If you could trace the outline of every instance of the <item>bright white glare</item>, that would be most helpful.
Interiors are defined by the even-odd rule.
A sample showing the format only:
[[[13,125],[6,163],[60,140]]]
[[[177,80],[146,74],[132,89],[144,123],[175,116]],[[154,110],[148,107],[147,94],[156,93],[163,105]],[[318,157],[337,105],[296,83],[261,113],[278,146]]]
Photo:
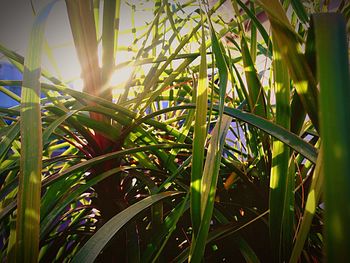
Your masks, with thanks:
[[[129,79],[130,78],[134,68],[132,67],[134,66],[126,66],[124,67],[113,72],[113,73],[110,79],[109,84],[111,87],[113,91],[113,95],[119,95],[123,93],[124,92],[124,88],[126,83]]]

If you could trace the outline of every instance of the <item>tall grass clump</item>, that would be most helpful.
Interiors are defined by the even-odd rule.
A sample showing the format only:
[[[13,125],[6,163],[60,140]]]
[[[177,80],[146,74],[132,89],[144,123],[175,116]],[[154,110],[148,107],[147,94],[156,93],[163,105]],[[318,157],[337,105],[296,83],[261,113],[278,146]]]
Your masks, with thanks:
[[[1,260],[5,262],[185,262],[319,262],[349,262],[350,180],[348,165],[350,158],[349,124],[350,109],[349,50],[349,3],[342,1],[337,5],[322,1],[235,0],[203,1],[139,1],[134,3],[117,0],[65,0],[67,13],[84,85],[83,91],[73,90],[69,84],[42,67],[41,60],[45,38],[45,24],[56,1],[52,1],[37,14],[30,36],[27,53],[23,56],[0,44],[0,52],[23,73],[23,81],[0,80],[0,91],[21,104],[10,108],[0,107],[0,190]],[[130,67],[127,80],[118,86],[113,82],[114,73]],[[128,12],[132,28],[121,28],[121,12]],[[21,86],[21,98],[4,86]],[[146,19],[141,26],[135,21],[141,17]],[[130,44],[125,46],[120,39],[129,39]],[[229,10],[229,19],[223,15],[223,10]],[[99,45],[103,53],[99,59]]]

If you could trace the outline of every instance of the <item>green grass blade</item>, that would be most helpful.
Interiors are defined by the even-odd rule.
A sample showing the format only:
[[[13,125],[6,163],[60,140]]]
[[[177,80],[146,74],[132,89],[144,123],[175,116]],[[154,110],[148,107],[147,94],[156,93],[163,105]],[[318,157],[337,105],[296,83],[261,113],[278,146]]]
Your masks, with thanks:
[[[220,78],[219,87],[219,120],[220,122],[223,114],[225,101],[226,92],[228,79],[228,68],[225,60],[224,53],[225,55],[224,50],[226,50],[222,47],[222,43],[219,40],[216,33],[214,28],[210,19],[208,19],[208,20],[210,27],[211,37],[212,47],[217,67],[219,71],[219,80]]]
[[[114,43],[114,52],[116,56],[118,48],[119,33],[120,21],[120,16],[121,2],[120,0],[116,0],[115,18],[114,25],[114,38],[115,36]]]
[[[268,49],[270,54],[272,54],[272,43],[267,32],[261,23],[254,14],[246,5],[246,4],[239,0],[235,0],[240,6],[247,14],[254,24],[258,30],[264,40],[265,43]]]
[[[241,16],[239,16],[239,12],[238,7],[236,1],[231,1],[233,6],[237,17],[238,17],[238,25],[241,42],[241,51],[243,60],[244,70],[245,75],[247,83],[249,94],[248,98],[248,103],[250,107],[251,112],[255,113],[260,116],[266,117],[266,106],[263,89],[261,84],[256,70],[254,61],[252,58],[248,45],[245,34],[243,25],[241,21]]]
[[[157,144],[138,147],[126,149],[106,154],[90,159],[84,162],[79,163],[71,167],[60,173],[51,176],[46,180],[43,181],[43,186],[47,186],[51,184],[57,180],[61,180],[65,178],[73,173],[77,171],[86,170],[94,165],[98,164],[127,155],[128,154],[133,154],[139,152],[151,151],[155,149],[160,149],[183,148],[190,148],[192,145],[184,144],[172,144]]]
[[[99,24],[100,8],[100,0],[93,0],[93,9],[95,25],[96,37],[97,38],[99,38]]]
[[[242,254],[242,255],[246,261],[246,262],[255,263],[260,263],[260,261],[258,257],[254,251],[247,242],[246,240],[241,237],[238,237],[235,241],[237,244]]]
[[[115,216],[106,223],[92,236],[78,252],[73,259],[72,262],[83,262],[87,263],[90,262],[94,262],[97,257],[106,245],[111,238],[135,216],[143,211],[147,208],[160,200],[180,194],[180,192],[164,192],[154,195],[150,196],[140,201],[124,210]]]
[[[198,85],[196,91],[196,104],[195,115],[194,134],[192,156],[191,182],[190,186],[191,190],[191,194],[190,198],[191,202],[191,216],[194,235],[197,235],[201,220],[201,181],[205,154],[204,153],[207,134],[206,120],[207,116],[208,98],[208,91],[207,68],[204,23],[202,13],[202,41],[200,49],[201,57]]]
[[[318,110],[318,90],[316,86],[316,81],[304,55],[302,54],[299,42],[300,40],[300,36],[296,34],[287,17],[280,2],[277,0],[258,0],[258,3],[263,7],[269,18],[273,34],[279,47],[283,47],[280,51],[283,59],[287,65],[296,90],[304,107],[316,129],[319,129]]]
[[[51,185],[61,180],[65,180],[71,175],[81,171],[85,171],[95,165],[105,162],[109,160],[116,159],[129,154],[135,154],[157,149],[166,149],[183,148],[187,148],[187,149],[191,148],[191,145],[185,144],[157,144],[159,145],[138,146],[134,148],[131,148],[115,152],[102,155],[77,164],[68,168],[65,170],[52,175],[48,178],[43,180],[42,187],[46,187]],[[16,206],[16,202],[14,201],[8,205],[0,211],[0,221],[11,213]]]
[[[14,93],[2,86],[0,86],[0,92],[4,93],[5,94],[11,98],[17,101],[18,102],[20,102],[21,98],[18,95]]]
[[[317,69],[320,86],[320,102],[321,134],[324,150],[323,175],[325,183],[324,187],[325,201],[325,230],[326,258],[328,262],[350,262],[350,257],[349,249],[350,245],[349,235],[350,237],[350,208],[349,204],[350,196],[350,172],[349,168],[350,152],[350,139],[349,135],[350,125],[350,91],[349,68],[347,37],[345,21],[341,15],[335,13],[333,14],[318,14],[313,17],[315,32],[317,64]]]
[[[161,231],[152,241],[152,243],[147,246],[147,251],[145,251],[145,254],[142,259],[142,262],[157,262],[157,261],[170,237],[176,228],[176,224],[184,213],[189,207],[189,194],[187,194],[183,201],[176,206],[166,218],[163,223]],[[150,256],[155,255],[152,257]]]
[[[58,1],[53,1],[42,9],[35,20],[30,37],[28,51],[24,63],[23,84],[22,89],[20,133],[21,131],[21,147],[20,170],[18,196],[17,220],[16,225],[17,229],[16,234],[16,262],[37,262],[38,258],[39,246],[40,210],[41,176],[42,162],[41,164],[42,154],[42,138],[40,106],[40,98],[41,86],[39,80],[41,73],[41,54],[43,46],[45,23],[53,5]]]
[[[304,213],[303,214],[301,225],[296,237],[292,252],[290,258],[289,263],[297,263],[301,254],[311,226],[312,220],[314,216],[321,196],[323,185],[323,172],[321,171],[323,162],[324,161],[323,156],[323,151],[321,148],[318,158],[315,170],[313,174],[311,186],[308,194]]]
[[[236,233],[246,227],[253,223],[262,218],[268,214],[269,210],[267,210],[243,225],[238,226],[235,224],[230,224],[225,227],[221,229],[211,231],[208,236],[207,243],[212,242],[216,239],[224,237],[235,234]],[[174,261],[175,262],[185,262],[188,257],[190,248],[185,248],[182,253],[178,255]],[[253,260],[257,257],[250,255],[251,261],[246,260],[249,262],[256,262]],[[247,251],[246,251],[246,253],[251,253]]]
[[[211,37],[213,52],[216,60],[216,64],[218,68],[220,81],[219,86],[219,113],[218,120],[213,131],[213,135],[210,141],[209,147],[203,172],[203,176],[200,182],[201,183],[200,190],[201,201],[200,202],[201,206],[199,206],[201,219],[198,233],[193,234],[192,239],[191,250],[189,260],[191,262],[200,262],[204,254],[206,241],[208,233],[213,210],[217,182],[225,137],[231,122],[231,117],[223,116],[228,76],[228,72],[223,49],[220,44],[210,18],[208,18],[211,33]],[[204,46],[202,52],[204,53]]]
[[[301,101],[299,96],[296,91],[294,93],[291,99],[291,126],[290,128],[291,132],[296,133],[294,134],[299,134],[301,130],[305,120],[306,116],[306,112]]]
[[[300,21],[303,23],[307,23],[309,20],[308,14],[307,13],[303,4],[300,0],[291,0],[291,4]]]
[[[49,138],[56,128],[60,125],[67,119],[78,112],[79,111],[83,109],[85,107],[81,107],[81,108],[74,110],[70,111],[56,119],[48,126],[46,128],[42,135],[43,145],[45,145],[50,142]]]
[[[276,138],[282,141],[314,163],[316,163],[317,155],[317,150],[310,144],[303,140],[299,137],[280,126],[253,114],[229,107],[224,107],[224,113],[254,126],[266,132]],[[129,117],[134,118],[136,114],[122,107],[97,97],[70,89],[62,86],[43,84],[42,89],[51,89],[69,94],[78,99],[82,99],[94,102],[122,113]],[[181,109],[186,109],[195,108],[195,105],[191,104],[165,109],[171,111]],[[0,85],[21,85],[21,81],[0,81]],[[148,119],[150,125],[158,125],[154,127],[162,128],[162,124]],[[213,106],[213,110],[218,111],[218,106]],[[174,129],[170,129],[167,131],[171,131]]]
[[[281,141],[300,153],[308,159],[313,163],[316,163],[317,157],[317,150],[309,143],[305,141],[301,138],[295,134],[280,126],[270,121],[250,113],[233,108],[229,107],[224,107],[224,114],[228,115],[232,117],[240,120],[260,129]],[[171,107],[159,111],[159,114],[168,111],[174,111],[182,109],[186,109],[195,108],[195,104],[186,104],[181,106]],[[213,105],[213,111],[218,112],[219,108],[217,105]],[[145,117],[144,121],[149,117],[154,117],[154,114],[150,114]],[[116,110],[120,110],[117,107]]]
[[[288,167],[290,155],[290,150],[288,146],[279,140],[273,141],[272,161],[272,165],[270,181],[270,185],[269,206],[270,210],[269,219],[269,227],[273,252],[276,262],[280,262],[289,258],[288,254],[291,249],[293,234],[293,224],[290,223],[293,221],[294,210],[290,210],[294,207],[294,198],[289,198],[294,189],[294,174],[288,172]],[[290,82],[287,68],[279,51],[278,43],[274,42],[273,49],[273,64],[274,82],[276,97],[276,123],[289,130],[291,113],[290,106]]]
[[[2,139],[0,143],[0,162],[2,162],[4,157],[6,156],[6,154],[10,148],[14,140],[17,138],[20,131],[20,124],[19,122],[15,122],[17,123],[13,124],[6,134]]]
[[[194,27],[182,40],[176,48],[162,66],[161,66],[150,80],[149,82],[145,83],[145,90],[149,90],[156,82],[159,78],[159,77],[164,71],[167,67],[183,48],[191,39],[194,36],[201,26],[200,22],[199,24]],[[223,0],[219,0],[212,8],[213,9],[209,10],[209,14],[211,14],[215,12],[224,2]],[[207,18],[205,16],[204,18],[204,22],[205,22]]]
[[[201,181],[201,221],[199,231],[197,236],[193,236],[192,241],[189,258],[189,262],[201,262],[202,258],[204,254],[211,220],[214,207],[215,196],[216,192],[221,160],[226,136],[227,132],[233,118],[224,115],[221,122],[217,122],[212,132],[212,136],[209,145],[205,165],[203,172],[203,177]]]
[[[224,114],[228,115],[235,118],[252,125],[260,129],[281,141],[300,153],[311,161],[311,162],[316,163],[317,155],[317,150],[310,144],[299,137],[295,134],[276,124],[270,121],[250,113],[242,111],[241,110],[228,107],[224,107]],[[195,108],[195,104],[187,104],[179,106],[164,109],[158,112],[159,114],[168,111],[173,111],[182,109],[186,109]],[[219,108],[216,104],[212,107],[214,111],[218,112]],[[149,114],[143,119],[145,120],[154,116],[153,114]]]
[[[221,155],[216,155],[218,150],[219,152],[223,149],[223,145],[225,141],[226,134],[233,118],[227,116],[223,116],[222,123],[217,122],[212,132],[212,136],[208,148],[208,152],[203,173],[203,177],[201,181],[201,186],[202,184],[201,191],[202,189],[201,198],[201,204],[207,204],[209,198],[212,198],[211,194],[212,182],[214,182],[216,188],[217,179],[213,179],[215,176],[215,169],[216,165],[220,166]],[[204,205],[201,209],[201,214],[203,218],[206,207]],[[220,132],[219,126],[222,125],[224,129]],[[219,147],[218,149],[215,147]]]
[[[250,113],[231,108],[225,107],[225,113],[228,115],[241,120],[250,124],[266,132],[276,138],[280,140],[295,150],[300,153],[312,162],[316,164],[317,156],[317,151],[312,145],[301,139],[301,138],[282,127],[271,122],[258,116],[254,115]],[[218,109],[214,105],[214,109]]]
[[[246,42],[245,36],[241,35],[241,44],[243,61],[245,74],[247,82],[249,93],[248,100],[250,107],[251,111],[262,117],[266,117],[266,105],[264,97],[264,92],[256,70],[255,65],[252,60],[248,47],[247,40]]]
[[[55,207],[51,207],[50,211],[46,216],[41,218],[41,224],[40,235],[42,240],[48,233],[51,227],[55,225],[55,221],[62,211],[71,203],[90,188],[99,182],[110,176],[116,175],[121,172],[133,169],[137,169],[140,167],[134,167],[122,166],[107,171],[96,176],[82,184],[79,187],[75,188],[73,192],[69,194],[71,187],[69,184],[66,191],[62,191],[65,189],[59,189],[62,190],[61,195],[55,195],[57,200],[60,196],[64,197],[59,200],[59,201]],[[41,210],[48,210],[42,206]],[[51,206],[52,202],[49,203]]]
[[[253,23],[251,23],[251,27],[250,32],[251,30],[250,45],[250,50],[251,58],[254,63],[256,62],[257,50],[257,29],[255,24]],[[253,15],[254,17],[255,15],[255,7],[253,2],[251,2],[250,5],[250,9]]]
[[[53,50],[50,46],[47,40],[45,39],[44,38],[44,43],[43,45],[44,51],[49,61],[52,66],[52,67],[59,79],[63,79],[62,76],[61,71],[57,63],[57,61],[54,56],[53,51]]]
[[[195,58],[193,57],[192,57],[185,59],[165,80],[164,80],[162,85],[157,89],[149,94],[150,95],[145,94],[145,97],[149,96],[149,97],[146,102],[141,111],[142,112],[144,112],[148,106],[156,100],[158,96],[162,95],[161,94],[178,76],[180,74],[192,63]]]
[[[165,6],[166,11],[169,22],[172,29],[176,35],[177,38],[180,43],[181,41],[181,36],[180,36],[178,31],[179,31],[176,26],[175,23],[173,16],[175,15],[171,10],[171,6],[168,1],[169,0],[164,0]]]
[[[10,62],[18,69],[22,72],[23,72],[24,66],[23,67],[24,61],[24,57],[20,55],[14,51],[7,48],[0,44],[0,52],[9,59]],[[41,73],[43,77],[55,84],[67,86],[66,84],[65,84],[60,80],[52,76],[49,72],[42,68],[42,69]]]

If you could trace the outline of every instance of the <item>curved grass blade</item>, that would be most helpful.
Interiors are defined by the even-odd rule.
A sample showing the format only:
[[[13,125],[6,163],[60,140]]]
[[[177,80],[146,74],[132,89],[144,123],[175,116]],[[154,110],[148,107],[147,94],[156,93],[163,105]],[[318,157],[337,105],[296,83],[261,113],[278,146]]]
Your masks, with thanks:
[[[145,146],[140,146],[123,150],[102,155],[77,164],[59,173],[54,174],[47,178],[42,181],[42,187],[46,187],[54,183],[59,180],[63,180],[72,174],[81,171],[85,171],[94,165],[102,163],[106,161],[114,159],[130,154],[135,154],[139,152],[151,151],[155,149],[164,149],[183,148],[190,149],[192,146],[188,144],[173,144],[167,143],[169,144],[156,144]],[[12,202],[7,206],[0,211],[0,221],[4,218],[16,208],[16,202]]]
[[[295,134],[276,124],[270,121],[253,114],[237,109],[229,107],[224,107],[224,114],[231,116],[256,127],[260,129],[281,141],[289,146],[293,149],[301,154],[315,164],[317,159],[317,149],[307,142]],[[166,108],[144,117],[145,121],[149,117],[153,117],[160,114],[170,111],[174,111],[182,109],[188,109],[195,108],[195,104],[187,104],[183,105]],[[217,105],[214,105],[212,110],[218,112],[219,108]]]
[[[133,218],[138,214],[145,210],[150,206],[161,200],[166,198],[175,196],[181,193],[179,192],[164,192],[154,195],[150,196],[140,201],[124,210],[115,216],[101,227],[85,244],[78,252],[73,259],[72,262],[79,262],[92,263],[107,244],[110,239]]]
[[[55,207],[51,209],[49,213],[45,217],[41,219],[41,224],[40,235],[42,240],[46,234],[47,235],[52,226],[53,226],[56,219],[65,208],[82,194],[90,188],[107,177],[118,174],[120,172],[129,170],[134,169],[138,169],[139,167],[122,166],[107,171],[96,176],[91,179],[86,181],[85,183],[74,189],[72,193],[64,195],[66,194],[63,190],[62,196],[65,196],[65,198],[59,200],[59,201]],[[45,210],[44,206],[41,208]]]
[[[225,107],[224,113],[234,118],[236,118],[254,126],[264,131],[285,143],[295,150],[303,155],[315,164],[317,157],[317,150],[311,145],[296,135],[277,125],[269,121],[262,118],[246,112],[241,111],[236,109]],[[90,160],[91,161],[84,162],[73,168],[73,167],[61,174],[62,178],[77,170],[81,169],[86,166],[86,167],[90,167],[97,162],[97,163],[103,161],[104,157],[105,158],[109,159],[139,151],[145,151],[149,148],[147,147],[141,147],[138,149],[127,149],[121,152],[109,154],[101,156],[103,158],[98,157]],[[195,104],[188,104],[165,109],[161,110],[160,114],[167,111],[174,111],[182,109],[186,109],[195,108]],[[48,185],[54,181],[60,178],[60,175],[52,175],[54,176],[44,181],[44,186]],[[0,219],[7,215],[15,206],[13,205],[0,212]],[[218,107],[214,105],[213,110],[218,111]],[[108,104],[105,100],[101,100],[102,103]],[[148,147],[159,147],[161,146],[154,145]],[[163,146],[171,147],[175,147],[172,145],[167,145]],[[179,147],[184,147],[187,145],[180,145]],[[186,146],[188,147],[191,145]]]
[[[289,146],[295,150],[300,153],[312,162],[316,164],[317,156],[317,150],[313,146],[296,135],[290,132],[284,128],[267,120],[253,114],[235,109],[231,108],[225,107],[225,114],[241,120],[254,126],[266,132]],[[213,109],[217,110],[217,106],[214,106]]]
[[[167,143],[169,144],[155,144],[151,145],[132,148],[122,150],[102,155],[88,160],[75,165],[60,173],[51,176],[43,181],[43,188],[51,184],[57,180],[60,180],[65,178],[73,173],[77,171],[85,170],[97,164],[123,156],[139,152],[144,152],[150,150],[157,149],[186,148],[190,148],[192,145],[184,144],[173,144]]]
[[[224,114],[228,115],[235,118],[252,125],[262,130],[276,138],[289,146],[310,160],[311,162],[316,163],[317,155],[317,150],[313,146],[296,135],[297,134],[292,133],[279,125],[275,124],[270,121],[250,113],[246,112],[236,109],[228,107],[224,107]],[[174,111],[182,109],[186,109],[195,108],[195,104],[186,104],[179,106],[171,107],[158,111],[153,114],[145,116],[144,119],[148,118],[150,116],[152,117],[169,111]],[[212,109],[217,112],[220,108],[215,104]]]
[[[42,136],[43,144],[44,145],[46,145],[48,142],[49,144],[49,138],[50,136],[58,126],[62,124],[65,120],[77,113],[78,111],[83,110],[84,106],[80,108],[75,110],[73,110],[61,116],[55,120],[47,127],[46,128]]]
[[[45,23],[52,7],[58,0],[54,0],[42,9],[35,20],[30,37],[28,51],[24,63],[23,84],[22,88],[21,109],[21,120],[20,124],[21,134],[21,149],[20,170],[18,196],[18,203],[16,229],[16,259],[9,259],[9,261],[13,260],[19,262],[37,262],[38,258],[39,246],[40,210],[41,177],[42,161],[42,136],[40,105],[40,96],[41,86],[39,80],[41,73],[41,54],[43,46]]]

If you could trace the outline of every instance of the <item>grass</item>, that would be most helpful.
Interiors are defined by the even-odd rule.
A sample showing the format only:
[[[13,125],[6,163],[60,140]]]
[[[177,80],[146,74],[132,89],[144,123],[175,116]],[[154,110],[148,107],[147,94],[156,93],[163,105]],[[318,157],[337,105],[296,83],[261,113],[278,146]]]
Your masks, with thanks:
[[[348,44],[349,4],[344,1],[332,12],[319,2],[314,5],[306,1],[249,1],[249,5],[239,0],[218,1],[210,7],[206,2],[188,1],[156,1],[128,7],[123,1],[90,1],[66,0],[67,11],[85,85],[82,92],[71,89],[68,84],[41,67],[41,51],[52,53],[44,38],[45,21],[55,0],[37,13],[27,54],[23,56],[0,44],[0,52],[23,73],[23,81],[0,80],[1,92],[21,102],[20,106],[7,109],[0,107],[0,233],[2,241],[0,257],[2,261],[57,262],[110,262],[114,260],[140,262],[215,262],[219,261],[256,262],[311,262],[325,260],[332,262],[349,262],[349,208],[349,173],[347,167],[350,145],[347,134],[349,122],[349,75]],[[132,65],[132,72],[121,93],[112,93],[116,88],[110,80],[114,71]],[[119,21],[124,8],[130,8],[131,30],[122,31]],[[225,21],[220,10],[223,5],[232,5],[232,20]],[[153,18],[138,27],[134,18],[148,12]],[[1,86],[22,86],[21,98]],[[122,62],[117,59],[126,49],[132,60]],[[98,44],[103,46],[102,67],[98,63]],[[127,34],[132,42],[129,47],[123,46],[120,41]],[[261,21],[262,14],[266,14],[269,30]]]

